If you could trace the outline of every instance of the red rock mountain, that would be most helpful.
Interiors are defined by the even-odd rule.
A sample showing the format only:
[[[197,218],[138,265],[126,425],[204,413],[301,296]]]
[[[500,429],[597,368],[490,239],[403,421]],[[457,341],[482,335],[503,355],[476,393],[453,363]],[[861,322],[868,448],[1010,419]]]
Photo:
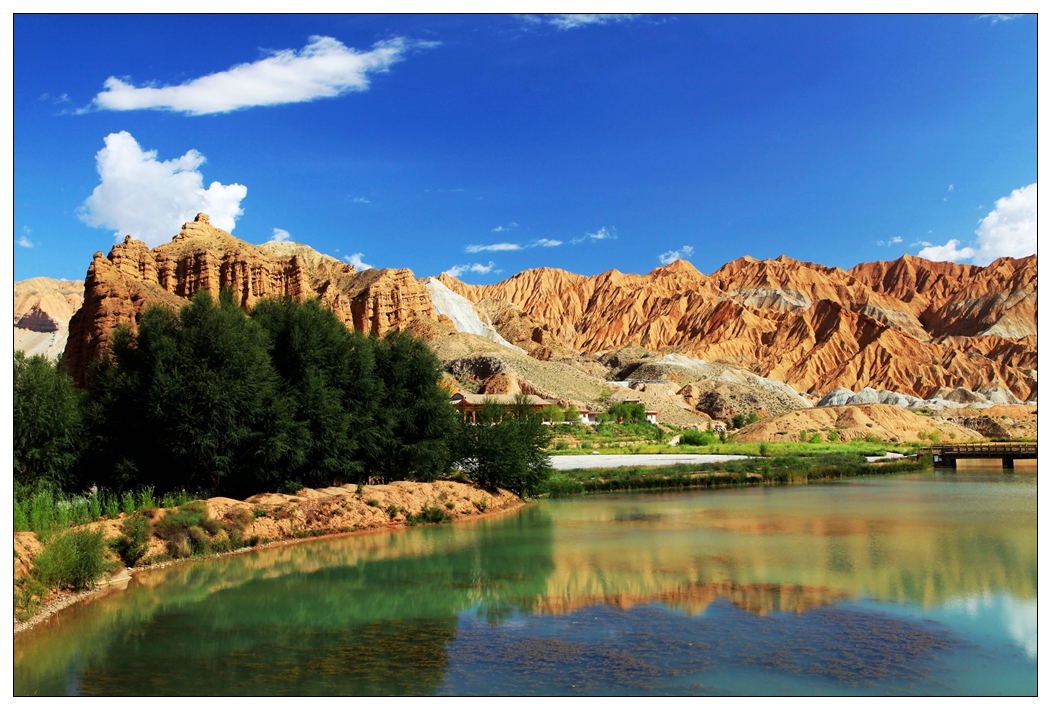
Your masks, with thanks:
[[[774,260],[739,259],[706,276],[683,260],[642,275],[624,274],[614,270],[590,278],[551,268],[528,270],[490,287],[469,285],[443,274],[438,280],[474,303],[485,301],[478,310],[539,360],[575,352],[590,356],[628,346],[689,354],[709,361],[735,365],[803,390],[825,393],[841,385],[855,391],[869,386],[927,398],[941,388],[1005,386],[1023,401],[1036,398],[1037,257],[999,259],[986,267],[932,262],[907,255],[895,261],[861,264],[848,271],[780,257]],[[391,329],[409,329],[430,338],[449,332],[450,319],[436,316],[426,286],[407,269],[356,270],[351,266],[299,244],[273,242],[254,247],[209,224],[206,215],[200,215],[168,243],[152,249],[129,237],[106,257],[96,252],[84,285],[84,305],[71,320],[65,359],[77,380],[84,383],[88,365],[108,343],[113,329],[119,322],[134,326],[150,302],[178,306],[200,289],[230,287],[245,308],[264,296],[320,297],[350,327],[380,334]]]
[[[856,391],[869,385],[927,398],[942,387],[1004,385],[1023,400],[1036,393],[1036,314],[1037,260],[1035,255],[1022,259],[1002,258],[985,267],[931,262],[908,255],[892,262],[863,263],[848,271],[780,257],[774,260],[737,259],[707,277],[683,260],[641,276],[611,271],[589,278],[550,268],[528,270],[492,286],[471,286],[443,274],[441,282],[474,302],[487,298],[511,301],[570,348],[593,354],[631,345],[657,350],[683,352],[708,360],[736,365],[803,390],[826,392],[840,385]]]
[[[194,222],[186,223],[172,241],[152,249],[129,236],[112,248],[108,257],[97,251],[85,278],[83,307],[71,319],[65,359],[75,379],[84,384],[89,363],[108,345],[114,328],[122,323],[135,327],[146,307],[154,302],[178,307],[202,288],[217,291],[228,286],[246,309],[265,296],[320,297],[346,324],[359,330],[381,334],[391,329],[406,329],[416,318],[435,319],[428,293],[408,269],[372,269],[357,273],[354,267],[300,244],[272,242],[257,246],[242,241],[210,225],[207,215],[199,214]]]

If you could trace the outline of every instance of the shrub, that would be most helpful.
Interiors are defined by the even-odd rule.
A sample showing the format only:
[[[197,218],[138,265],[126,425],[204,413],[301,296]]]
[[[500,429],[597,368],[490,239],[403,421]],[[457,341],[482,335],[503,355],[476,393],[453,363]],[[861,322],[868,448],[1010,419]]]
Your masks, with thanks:
[[[929,432],[928,436],[929,440],[933,443],[940,443],[940,431],[935,431]]]
[[[815,444],[823,443],[823,439],[821,434],[819,431],[813,433],[808,442],[812,444],[817,443]]]
[[[762,442],[759,447],[759,454],[762,456],[769,456],[769,449],[766,443]]]
[[[379,502],[375,499],[374,498],[370,498],[364,503],[368,506],[373,507],[377,507],[379,506]]]
[[[396,506],[391,504],[386,509],[387,513],[392,521],[397,515],[400,509]]]
[[[120,506],[118,498],[115,495],[105,494],[102,504],[104,515],[111,519],[116,519],[120,513]]]
[[[139,508],[155,508],[157,505],[153,495],[154,489],[152,486],[147,486],[140,491],[139,498]]]
[[[136,503],[134,495],[130,492],[125,492],[121,498],[121,510],[124,514],[129,515],[133,514],[136,508]]]
[[[455,503],[450,501],[445,503],[445,507],[449,510],[453,510],[455,507]]]
[[[54,500],[50,491],[45,490],[36,493],[29,500],[28,520],[30,529],[34,532],[43,540],[47,537],[56,526]]]
[[[161,507],[168,509],[172,508],[177,506],[174,496],[170,492],[164,494],[161,500]]]
[[[29,531],[29,521],[27,516],[23,510],[17,499],[14,501],[14,512],[13,519],[15,532],[22,532]]]
[[[121,528],[122,534],[113,543],[113,548],[124,564],[129,567],[134,566],[146,553],[151,532],[151,526],[149,520],[143,516],[136,515],[126,519]]]
[[[833,443],[840,441],[840,435],[837,430],[833,430],[828,433],[827,438],[828,442]]]
[[[89,516],[92,521],[96,521],[100,519],[102,515],[102,508],[100,495],[95,491],[88,499]]]
[[[109,571],[112,566],[106,555],[107,548],[102,531],[77,530],[66,533],[56,538],[41,552],[35,557],[33,573],[48,588],[70,588],[77,591],[93,587],[97,579]]]
[[[697,446],[705,446],[713,444],[716,440],[715,435],[711,432],[690,430],[681,434],[680,441],[681,444]]]
[[[428,502],[422,508],[420,513],[416,515],[406,515],[406,522],[409,526],[426,523],[441,523],[447,521],[449,517],[444,510],[439,507],[430,507]]]

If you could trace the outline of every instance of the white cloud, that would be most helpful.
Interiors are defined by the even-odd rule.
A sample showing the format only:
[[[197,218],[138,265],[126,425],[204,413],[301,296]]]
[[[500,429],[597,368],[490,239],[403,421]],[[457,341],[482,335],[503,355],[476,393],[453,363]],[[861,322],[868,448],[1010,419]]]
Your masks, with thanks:
[[[984,14],[979,16],[975,19],[990,19],[992,25],[993,25],[999,22],[1003,22],[1015,19],[1021,17],[1021,14]]]
[[[543,238],[538,240],[533,246],[552,247],[556,247],[562,245],[563,243],[562,241]]]
[[[950,192],[954,190],[954,184],[950,184],[948,190]]]
[[[891,246],[898,243],[902,243],[902,237],[898,236],[893,237],[887,241],[885,240],[879,240],[875,243],[879,246]],[[923,242],[924,244],[927,242]],[[912,244],[913,246],[916,244]]]
[[[1015,190],[1008,196],[997,199],[995,208],[981,220],[976,231],[977,238],[968,246],[960,248],[960,240],[954,239],[941,246],[920,242],[926,247],[917,254],[924,259],[953,261],[970,260],[976,265],[984,266],[1001,257],[1021,258],[1035,253],[1037,248],[1037,182]]]
[[[598,25],[607,24],[613,22],[625,22],[633,19],[637,15],[631,14],[558,14],[548,18],[548,22],[560,30],[568,30],[590,25]]]
[[[973,262],[978,265],[986,265],[998,258],[1005,256],[1018,258],[1037,253],[1037,182],[1027,186],[1014,190],[1010,195],[997,200],[995,209],[982,219],[976,232],[977,238],[974,244],[978,249]]]
[[[363,197],[355,197],[351,199],[351,203],[365,204],[369,204],[372,202],[368,199]]]
[[[572,239],[570,243],[575,244],[583,242],[589,239],[593,241],[596,240],[615,239],[617,238],[615,228],[608,229],[604,226],[596,232],[592,233],[587,233],[582,237]]]
[[[682,258],[687,258],[693,254],[694,248],[685,244],[680,250],[671,250],[659,255],[660,262],[664,265],[668,265]]]
[[[255,62],[236,65],[227,70],[194,79],[177,86],[146,86],[138,87],[112,76],[104,82],[105,89],[94,98],[90,108],[121,111],[147,109],[170,110],[195,115],[222,113],[251,107],[306,102],[321,98],[336,97],[351,91],[363,91],[369,88],[369,74],[385,71],[402,58],[410,45],[403,37],[375,43],[370,51],[359,52],[330,37],[312,36],[303,50],[283,49]],[[416,43],[411,46],[429,46],[433,44]]]
[[[247,187],[237,184],[223,185],[216,181],[203,189],[203,175],[197,170],[205,161],[205,157],[195,150],[190,150],[181,157],[161,162],[157,160],[157,151],[144,151],[129,133],[122,131],[105,137],[106,147],[97,153],[96,160],[101,182],[78,210],[78,217],[89,226],[114,229],[117,237],[128,234],[153,246],[163,243],[179,232],[182,224],[193,219],[198,212],[208,213],[212,225],[229,232],[233,230],[237,219],[244,213],[240,205],[247,193]]]
[[[464,249],[468,253],[489,252],[512,251],[522,250],[523,246],[513,243],[496,243],[498,244],[484,245],[469,245]]]
[[[490,261],[487,265],[478,263],[471,264],[457,265],[447,269],[444,273],[454,278],[458,278],[462,274],[470,272],[482,274],[486,274],[493,270],[495,266],[494,262]],[[502,272],[497,269],[497,273]]]
[[[518,224],[514,222],[510,222],[507,226],[499,226],[491,230],[496,233],[503,232],[507,232],[512,230],[518,226]]]
[[[30,233],[27,228],[24,233],[18,237],[16,243],[20,246],[27,248],[33,248],[34,244],[28,239],[27,234]]]
[[[971,259],[975,254],[974,248],[969,247],[959,248],[960,242],[956,239],[951,239],[944,245],[931,245],[924,248],[919,252],[918,257],[934,261],[952,261],[954,262]]]
[[[284,242],[290,240],[290,233],[286,230],[278,228],[274,228],[270,241]]]
[[[360,253],[355,253],[349,256],[344,256],[343,259],[355,267],[356,271],[361,271],[375,268],[372,265],[368,264],[363,261],[363,253],[359,252]]]

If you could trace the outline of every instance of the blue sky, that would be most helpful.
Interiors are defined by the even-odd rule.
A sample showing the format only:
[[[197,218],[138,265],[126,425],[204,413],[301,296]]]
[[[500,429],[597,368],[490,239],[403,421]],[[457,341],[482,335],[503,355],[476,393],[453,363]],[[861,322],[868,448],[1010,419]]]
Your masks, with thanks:
[[[418,277],[448,271],[471,283],[491,283],[530,267],[553,266],[589,275],[612,269],[643,274],[680,254],[706,273],[737,257],[774,258],[780,254],[842,268],[910,253],[974,263],[1034,252],[1036,186],[1036,25],[1035,16],[652,16],[618,17],[510,16],[19,16],[14,19],[14,277],[83,278],[94,251],[107,252],[119,232],[163,244],[204,205],[215,222],[252,244],[286,237],[335,256],[379,267],[410,267]]]

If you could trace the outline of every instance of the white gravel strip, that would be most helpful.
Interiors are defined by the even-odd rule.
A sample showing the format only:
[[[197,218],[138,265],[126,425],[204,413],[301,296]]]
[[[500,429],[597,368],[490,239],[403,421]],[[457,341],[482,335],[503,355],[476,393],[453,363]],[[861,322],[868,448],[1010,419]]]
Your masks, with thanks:
[[[560,470],[638,466],[664,466],[682,464],[690,464],[711,463],[746,459],[750,456],[738,455],[672,454],[637,454],[607,455],[582,455],[550,456],[553,469]]]

